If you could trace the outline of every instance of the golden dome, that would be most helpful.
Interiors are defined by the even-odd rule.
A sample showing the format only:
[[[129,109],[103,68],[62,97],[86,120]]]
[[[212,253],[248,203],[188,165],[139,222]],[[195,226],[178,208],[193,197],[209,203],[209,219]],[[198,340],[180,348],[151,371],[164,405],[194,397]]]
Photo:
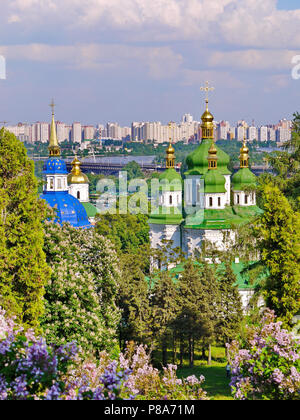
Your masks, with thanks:
[[[206,109],[201,118],[203,123],[203,124],[208,123],[213,123],[214,119],[214,117],[211,113],[208,108],[208,101],[206,101]]]
[[[80,168],[81,164],[81,163],[76,156],[72,163],[72,167],[73,167],[71,172],[68,176],[68,184],[89,184],[89,181],[87,176],[83,173],[82,172]]]
[[[214,125],[213,120],[214,122],[214,117],[211,113],[208,108],[208,100],[206,100],[206,109],[204,113],[201,118],[202,120],[202,126],[201,124],[202,132],[202,137],[205,139],[213,139],[214,137]]]
[[[249,166],[249,149],[246,144],[246,139],[244,139],[243,145],[241,149],[240,150],[240,167],[243,168],[248,168]]]
[[[174,154],[175,153],[175,149],[173,147],[171,143],[170,144],[167,150],[166,151],[167,154]]]

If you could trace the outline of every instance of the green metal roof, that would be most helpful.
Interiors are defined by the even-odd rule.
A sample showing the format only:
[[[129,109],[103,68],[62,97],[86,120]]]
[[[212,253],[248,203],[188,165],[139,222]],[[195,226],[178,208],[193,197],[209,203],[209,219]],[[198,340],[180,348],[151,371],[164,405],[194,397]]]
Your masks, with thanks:
[[[215,169],[211,169],[205,174],[204,179],[205,193],[226,193],[225,183],[226,183],[225,177],[222,175],[220,171]]]
[[[193,215],[187,216],[185,223],[184,228],[191,229],[201,229],[216,230],[231,229],[232,227],[242,225],[249,222],[252,218],[262,213],[262,210],[255,206],[244,207],[240,206],[236,206],[232,207],[228,206],[224,209],[217,210],[211,209],[203,209]]]
[[[99,212],[97,208],[92,204],[89,202],[87,203],[82,203],[82,204],[86,211],[88,218],[94,218]]]
[[[252,184],[255,188],[257,181],[257,179],[254,173],[251,172],[249,168],[242,168],[233,176],[232,180],[233,188],[234,191],[242,191],[247,187],[251,186]]]
[[[251,262],[247,263],[241,262],[237,263],[233,262],[231,267],[237,279],[236,285],[240,291],[245,290],[254,291],[257,286],[264,280],[265,280],[268,274],[266,268],[261,272],[256,279],[255,282],[251,282],[249,273],[257,264],[257,262]],[[181,263],[174,268],[169,271],[176,285],[178,281],[180,276],[184,270],[184,263]],[[155,278],[146,277],[146,280],[150,289],[154,288],[155,282]],[[224,268],[224,263],[217,265],[217,272]],[[195,261],[194,264],[200,268],[201,266],[200,262]]]
[[[189,155],[186,160],[189,169],[185,175],[203,175],[207,173],[208,169],[208,160],[209,150],[213,142],[213,139],[204,139],[198,148]],[[222,175],[229,175],[232,173],[228,170],[228,166],[230,162],[230,158],[228,154],[227,154],[221,149],[216,145],[218,160],[218,169]]]
[[[148,221],[149,224],[170,225],[180,225],[183,221],[182,208],[180,207],[170,207],[160,206],[151,212],[150,217]]]

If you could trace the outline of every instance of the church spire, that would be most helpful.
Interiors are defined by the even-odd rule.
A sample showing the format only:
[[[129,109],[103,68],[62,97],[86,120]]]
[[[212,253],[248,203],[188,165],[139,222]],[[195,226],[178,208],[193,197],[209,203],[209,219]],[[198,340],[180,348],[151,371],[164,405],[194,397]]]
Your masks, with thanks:
[[[52,109],[52,119],[50,132],[49,151],[49,156],[52,157],[60,157],[60,149],[57,138],[56,129],[55,123],[54,112],[55,105],[53,99],[52,102],[50,105],[50,106]]]
[[[173,146],[172,145],[172,137],[171,132],[172,124],[170,121],[169,126],[169,131],[170,135],[169,139],[170,143],[168,148],[166,151],[166,168],[169,169],[174,169],[175,167],[175,150]]]

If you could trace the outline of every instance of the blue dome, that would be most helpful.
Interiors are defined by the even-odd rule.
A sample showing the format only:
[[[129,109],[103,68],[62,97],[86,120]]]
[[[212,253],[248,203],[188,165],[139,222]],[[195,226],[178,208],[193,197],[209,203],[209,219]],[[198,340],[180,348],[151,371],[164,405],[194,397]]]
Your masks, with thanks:
[[[65,161],[61,159],[57,158],[49,158],[45,163],[43,168],[43,172],[46,176],[47,174],[52,175],[56,175],[54,174],[64,175],[68,174],[67,167]]]
[[[67,192],[45,192],[39,197],[45,200],[56,212],[57,217],[56,221],[62,225],[64,223],[70,223],[73,227],[82,228],[90,228],[91,226],[85,209],[83,205],[75,198]]]

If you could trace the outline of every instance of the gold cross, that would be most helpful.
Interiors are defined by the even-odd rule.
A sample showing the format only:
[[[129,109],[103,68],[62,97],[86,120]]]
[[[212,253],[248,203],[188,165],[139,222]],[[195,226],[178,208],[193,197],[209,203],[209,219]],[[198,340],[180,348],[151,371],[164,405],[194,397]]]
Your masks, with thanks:
[[[213,87],[208,86],[210,85],[210,82],[208,81],[206,81],[206,85],[205,87],[201,87],[200,90],[206,92],[206,102],[208,103],[209,96],[208,96],[210,91],[214,91],[216,89]]]
[[[55,104],[53,98],[52,101],[50,105],[49,105],[52,109],[52,113],[54,116],[54,112]]]

